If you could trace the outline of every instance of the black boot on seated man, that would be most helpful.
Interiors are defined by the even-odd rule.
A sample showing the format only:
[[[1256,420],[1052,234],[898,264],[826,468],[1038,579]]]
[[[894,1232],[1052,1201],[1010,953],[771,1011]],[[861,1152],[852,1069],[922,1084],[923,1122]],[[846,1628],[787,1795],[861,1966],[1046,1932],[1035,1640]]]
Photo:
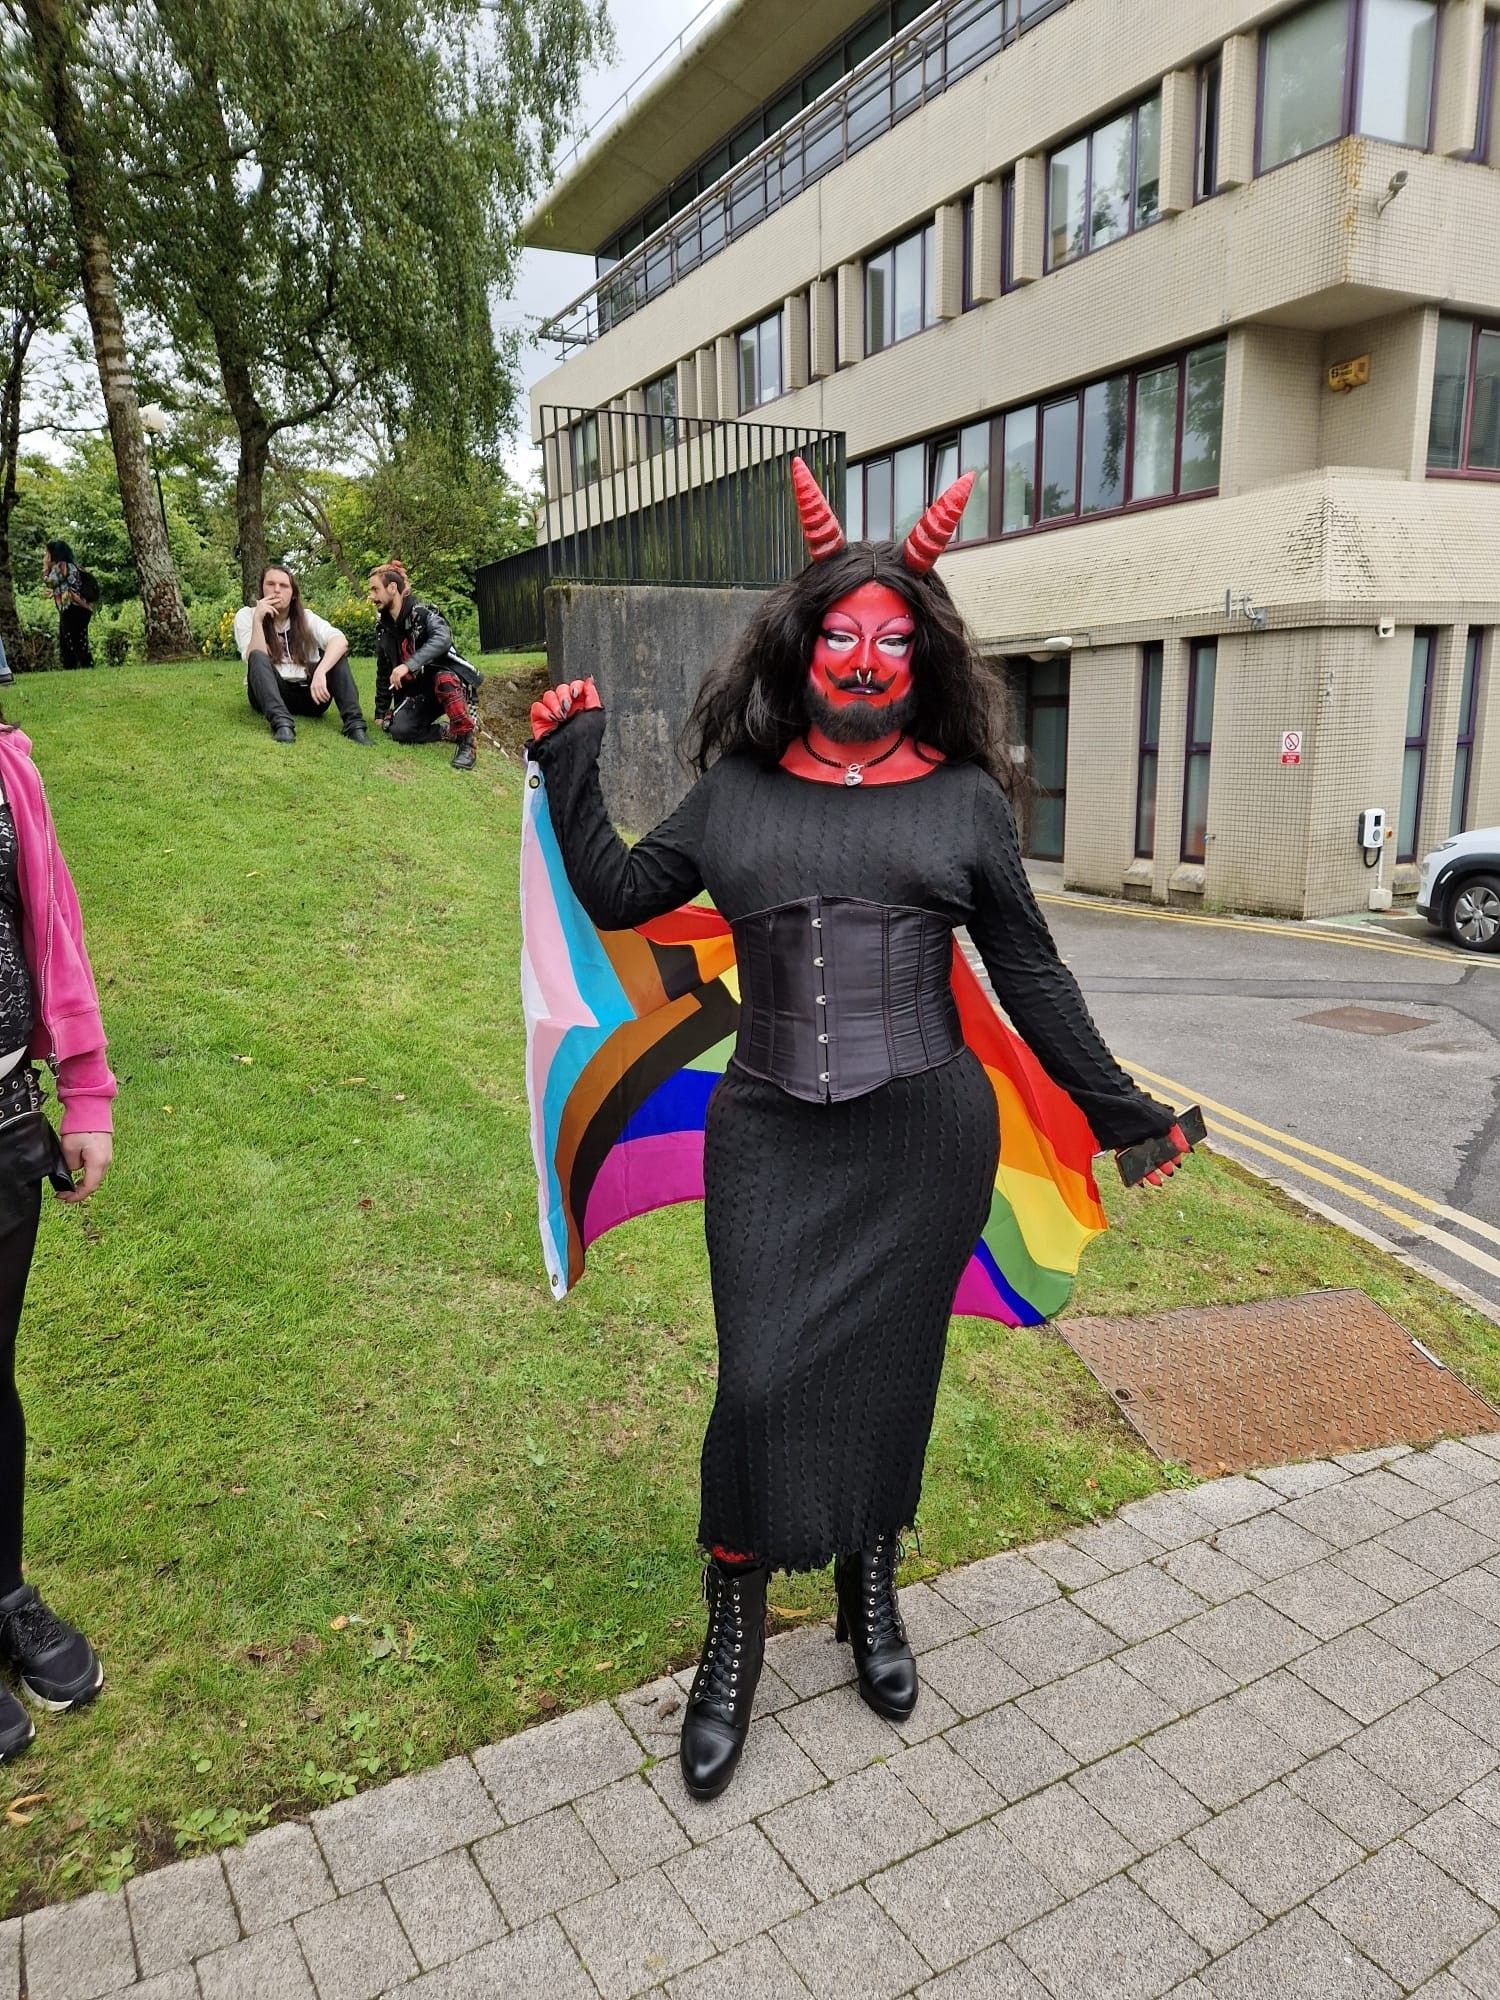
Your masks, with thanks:
[[[918,1692],[917,1672],[896,1598],[895,1573],[901,1554],[896,1536],[883,1533],[871,1550],[835,1561],[835,1589],[838,1606],[835,1640],[851,1642],[861,1698],[875,1711],[892,1720],[905,1720],[915,1709]]]
[[[708,1628],[699,1665],[687,1702],[680,1744],[680,1763],[685,1786],[693,1797],[708,1800],[725,1790],[742,1754],[763,1662],[769,1569],[765,1564],[729,1562],[715,1556],[704,1568],[704,1593],[709,1609]]]
[[[18,1755],[31,1743],[35,1733],[34,1725],[22,1705],[8,1687],[0,1685],[0,1764]]]
[[[32,1586],[24,1584],[0,1599],[0,1658],[18,1670],[23,1691],[36,1705],[58,1711],[84,1706],[98,1694],[104,1682],[103,1666],[86,1638],[49,1609]]]

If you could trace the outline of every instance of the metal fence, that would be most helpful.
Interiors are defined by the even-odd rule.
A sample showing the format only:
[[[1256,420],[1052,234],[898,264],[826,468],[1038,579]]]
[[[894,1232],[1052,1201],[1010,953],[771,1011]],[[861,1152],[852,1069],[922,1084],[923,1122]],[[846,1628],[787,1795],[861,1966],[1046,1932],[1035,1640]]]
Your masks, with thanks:
[[[480,569],[475,580],[483,648],[521,651],[545,644],[544,589],[556,581],[654,583],[687,586],[772,586],[798,572],[807,558],[788,467],[794,454],[804,459],[842,518],[846,469],[844,434],[798,427],[545,405],[540,412],[545,494],[538,547]]]
[[[555,339],[561,355],[597,339],[884,133],[953,85],[1017,38],[1069,4],[1071,0],[942,0],[931,12],[856,69],[643,242],[548,322],[541,337]]]

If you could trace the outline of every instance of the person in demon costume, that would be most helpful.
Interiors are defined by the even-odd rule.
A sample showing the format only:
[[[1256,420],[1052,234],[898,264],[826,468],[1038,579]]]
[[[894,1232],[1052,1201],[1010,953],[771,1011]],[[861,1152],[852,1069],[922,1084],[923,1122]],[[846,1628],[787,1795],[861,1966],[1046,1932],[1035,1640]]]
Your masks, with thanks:
[[[996,1095],[959,1031],[949,973],[953,930],[965,925],[1002,1003],[1044,1069],[1084,1113],[1099,1146],[1122,1149],[1165,1133],[1173,1142],[1154,1182],[1188,1149],[1170,1109],[1140,1092],[1110,1056],[1028,887],[999,770],[1005,753],[1000,696],[933,564],[959,524],[972,474],[937,499],[904,543],[849,544],[810,472],[792,463],[811,564],[761,602],[732,658],[703,682],[688,728],[697,781],[677,810],[631,849],[614,832],[599,785],[602,702],[588,679],[550,690],[531,710],[550,817],[573,891],[596,927],[623,931],[676,908],[706,889],[733,932],[741,992],[736,1051],[709,1103],[704,1148],[705,1221],[719,1352],[716,1395],[701,1456],[701,1526],[709,1629],[684,1716],[680,1763],[689,1792],[710,1799],[729,1783],[745,1740],[762,1659],[769,1574],[834,1565],[838,1639],[850,1641],[861,1695],[881,1715],[902,1720],[914,1710],[919,1683],[895,1594],[900,1533],[914,1522],[955,1290],[983,1226],[996,1172]]]

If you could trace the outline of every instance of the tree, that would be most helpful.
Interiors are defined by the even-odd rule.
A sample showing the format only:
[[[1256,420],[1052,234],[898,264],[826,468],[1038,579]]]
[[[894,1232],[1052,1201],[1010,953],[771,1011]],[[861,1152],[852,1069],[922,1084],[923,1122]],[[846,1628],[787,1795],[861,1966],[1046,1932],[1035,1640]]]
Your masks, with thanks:
[[[495,344],[489,294],[513,275],[519,218],[575,101],[580,73],[609,37],[602,0],[217,0],[108,0],[118,86],[103,109],[112,120],[129,231],[131,296],[163,322],[187,374],[214,369],[237,433],[236,509],[243,588],[252,594],[266,556],[266,476],[273,448],[284,457],[293,435],[367,397],[401,414],[402,424],[443,438],[451,453],[495,454],[510,412],[512,351]]]
[[[108,186],[96,125],[88,118],[81,78],[85,23],[77,8],[87,0],[7,0],[20,10],[41,117],[55,144],[77,255],[80,286],[90,328],[144,616],[148,658],[172,657],[189,651],[192,637],[152,481],[117,293],[109,227]],[[18,51],[6,49],[6,58],[18,58]]]
[[[9,114],[0,128],[0,639],[8,655],[19,663],[25,658],[15,592],[11,524],[17,501],[17,480],[23,434],[22,414],[27,367],[36,336],[59,329],[71,290],[72,267],[58,249],[66,234],[66,207],[54,157],[48,154],[44,134],[19,92],[8,103]]]

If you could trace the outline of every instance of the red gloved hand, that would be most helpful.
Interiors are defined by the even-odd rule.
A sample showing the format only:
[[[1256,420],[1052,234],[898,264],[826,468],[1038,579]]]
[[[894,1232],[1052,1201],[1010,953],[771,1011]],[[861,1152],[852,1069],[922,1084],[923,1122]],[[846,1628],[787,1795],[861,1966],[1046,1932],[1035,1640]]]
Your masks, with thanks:
[[[1154,1186],[1159,1186],[1175,1172],[1180,1161],[1192,1150],[1180,1127],[1174,1124],[1167,1135],[1178,1148],[1178,1158],[1168,1162],[1144,1176],[1144,1182]]]
[[[555,729],[572,714],[602,709],[603,705],[592,677],[558,685],[550,689],[537,701],[531,705],[530,716],[533,732],[533,741],[537,741]]]

